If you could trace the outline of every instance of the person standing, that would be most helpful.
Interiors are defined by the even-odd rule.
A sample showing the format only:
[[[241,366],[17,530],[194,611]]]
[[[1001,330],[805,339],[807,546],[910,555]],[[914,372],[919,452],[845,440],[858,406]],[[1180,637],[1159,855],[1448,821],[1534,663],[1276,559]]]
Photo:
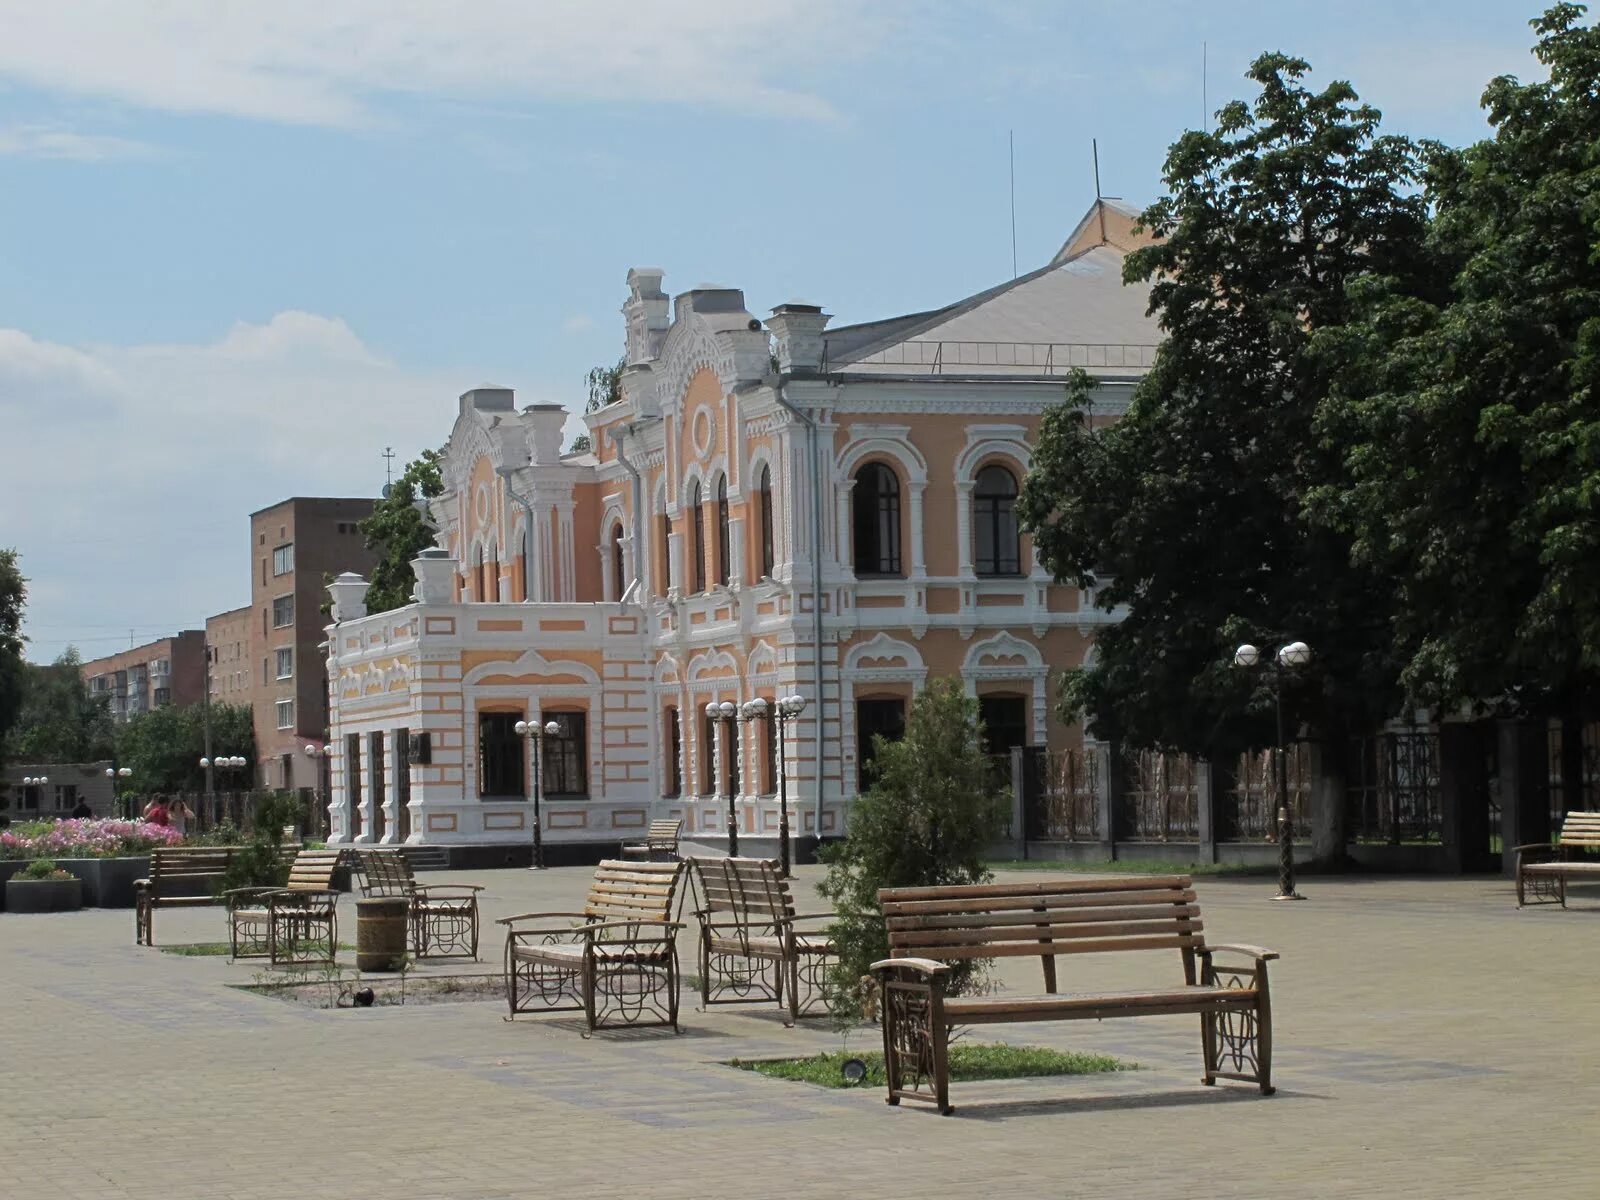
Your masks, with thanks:
[[[164,795],[159,794],[154,796],[143,812],[144,821],[153,825],[167,826],[171,823],[167,799]]]
[[[168,802],[168,824],[181,836],[186,836],[188,822],[196,815],[188,806],[181,796]]]

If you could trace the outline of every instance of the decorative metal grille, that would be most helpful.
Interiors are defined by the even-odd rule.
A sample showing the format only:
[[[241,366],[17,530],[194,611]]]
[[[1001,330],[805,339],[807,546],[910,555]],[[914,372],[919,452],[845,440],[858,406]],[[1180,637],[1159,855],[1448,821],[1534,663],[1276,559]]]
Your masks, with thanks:
[[[1352,840],[1398,844],[1409,841],[1438,841],[1443,833],[1439,777],[1439,739],[1436,731],[1419,726],[1352,739],[1346,777],[1347,817]]]
[[[1568,811],[1600,811],[1600,722],[1585,722],[1579,727],[1581,748],[1580,775],[1576,797],[1569,797],[1564,772],[1565,735],[1564,722],[1551,721],[1547,731],[1548,795],[1552,830],[1557,829]]]
[[[1238,755],[1220,807],[1217,840],[1233,842],[1273,841],[1278,837],[1276,812],[1280,802],[1274,761],[1276,751],[1268,750]],[[1311,763],[1309,745],[1296,742],[1286,750],[1287,784],[1293,831],[1296,840],[1308,839],[1311,831]]]
[[[1198,840],[1198,773],[1196,764],[1189,756],[1151,751],[1125,751],[1117,757],[1122,786],[1117,797],[1116,821],[1118,837],[1138,841]]]
[[[1031,840],[1094,841],[1102,839],[1099,823],[1099,752],[1091,748],[1052,752],[1038,749],[1024,754],[1024,813],[1026,836]]]

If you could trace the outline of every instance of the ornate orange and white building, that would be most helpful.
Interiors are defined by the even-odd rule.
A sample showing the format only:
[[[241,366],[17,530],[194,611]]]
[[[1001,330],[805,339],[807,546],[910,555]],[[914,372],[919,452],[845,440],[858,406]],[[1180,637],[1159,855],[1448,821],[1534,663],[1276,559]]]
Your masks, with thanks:
[[[1082,661],[1102,614],[1074,587],[1053,583],[1016,527],[1015,499],[1043,411],[1063,398],[1062,375],[1080,366],[1099,379],[1094,419],[1113,420],[1152,361],[1158,336],[1143,290],[1121,284],[1133,214],[1100,202],[1046,267],[942,309],[832,330],[820,307],[786,303],[756,318],[737,289],[703,286],[668,299],[659,270],[629,271],[622,398],[586,416],[593,451],[562,454],[563,407],[517,407],[510,389],[483,387],[462,395],[444,459],[445,494],[431,504],[439,545],[417,559],[415,604],[367,616],[361,579],[340,577],[329,634],[332,841],[525,848],[531,839],[530,749],[515,722],[558,723],[541,763],[545,844],[633,841],[652,818],[682,815],[690,838],[724,838],[731,804],[746,849],[770,850],[778,830],[778,746],[770,717],[724,723],[705,717],[706,704],[797,694],[809,700],[783,747],[792,827],[798,839],[841,834],[875,733],[895,734],[914,691],[934,676],[958,677],[979,700],[992,746],[1073,744],[1080,735],[1053,715],[1054,676]]]

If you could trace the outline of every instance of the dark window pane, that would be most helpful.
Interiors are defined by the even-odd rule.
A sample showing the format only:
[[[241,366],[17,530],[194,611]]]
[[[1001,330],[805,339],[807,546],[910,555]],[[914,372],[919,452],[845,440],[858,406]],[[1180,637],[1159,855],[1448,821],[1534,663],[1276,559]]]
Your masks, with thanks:
[[[905,727],[905,701],[900,698],[858,699],[857,704],[858,781],[858,790],[865,791],[872,783],[871,767],[876,755],[875,735],[887,741],[898,741],[903,738]]]
[[[1020,573],[1020,545],[1016,515],[1017,484],[1014,476],[1004,467],[990,466],[980,472],[975,482],[973,505],[974,543],[974,570],[979,575],[1014,575]]]
[[[682,790],[681,729],[679,712],[676,707],[671,707],[666,710],[667,721],[665,733],[667,744],[664,750],[669,767],[669,771],[664,796],[671,797],[681,796]]]
[[[515,713],[492,712],[479,715],[480,796],[519,797],[526,795],[524,763],[524,739],[515,732],[515,724],[521,717]]]
[[[545,722],[555,721],[560,727],[560,733],[553,735],[546,734],[543,740],[544,759],[541,768],[543,791],[547,795],[588,796],[587,765],[587,713],[580,711],[548,711],[542,716]]]
[[[693,557],[694,589],[697,594],[705,591],[707,574],[706,570],[701,486],[696,483],[691,494],[688,537],[685,549]]]
[[[726,476],[719,479],[717,495],[718,547],[717,578],[719,583],[724,586],[728,584],[730,576],[730,549],[729,506]]]
[[[758,495],[760,507],[762,546],[762,576],[771,578],[775,561],[775,552],[770,467],[763,466],[759,484]]]
[[[613,582],[613,595],[620,600],[626,588],[624,561],[622,525],[618,524],[613,527],[611,539]]]
[[[979,698],[979,715],[983,728],[983,749],[988,754],[1008,754],[1012,748],[1029,744],[1027,735],[1029,705],[1026,696],[987,695]]]
[[[893,471],[882,463],[871,463],[857,473],[853,490],[853,559],[857,575],[896,575],[901,573],[900,520],[900,496],[898,480]]]

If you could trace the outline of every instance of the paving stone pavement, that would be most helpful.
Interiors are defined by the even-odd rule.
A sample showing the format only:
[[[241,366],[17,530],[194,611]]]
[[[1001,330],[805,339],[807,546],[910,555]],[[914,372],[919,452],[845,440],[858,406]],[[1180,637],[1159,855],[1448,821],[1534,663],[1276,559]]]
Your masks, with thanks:
[[[1600,1196],[1600,889],[1576,896],[1573,909],[1517,909],[1504,880],[1310,879],[1304,904],[1268,904],[1268,879],[1199,881],[1208,937],[1272,946],[1279,1095],[1263,1100],[1247,1085],[1201,1088],[1197,1021],[1192,1018],[1004,1026],[983,1036],[1119,1054],[1143,1069],[1114,1075],[954,1085],[952,1118],[910,1105],[888,1108],[878,1090],[829,1091],[728,1069],[725,1059],[839,1047],[823,1020],[790,1031],[765,1007],[719,1007],[702,1014],[685,992],[682,1035],[642,1029],[582,1038],[572,1016],[504,1019],[496,1001],[324,1012],[228,987],[254,980],[261,968],[134,947],[130,912],[102,910],[47,916],[0,915],[0,1200],[135,1198],[478,1200],[506,1197],[826,1197],[846,1195],[1354,1197]],[[428,882],[480,881],[486,917],[580,906],[589,869],[432,874]],[[1133,986],[1170,981],[1178,960],[1143,954],[1062,960],[1064,987]],[[158,943],[220,940],[226,929],[220,909],[158,912]],[[431,975],[497,970],[500,928],[486,922],[484,963],[422,968]],[[997,973],[1003,986],[1036,991],[1038,962],[1012,958]],[[801,871],[802,911],[816,911],[814,868]],[[344,937],[353,941],[354,904],[343,901]]]

